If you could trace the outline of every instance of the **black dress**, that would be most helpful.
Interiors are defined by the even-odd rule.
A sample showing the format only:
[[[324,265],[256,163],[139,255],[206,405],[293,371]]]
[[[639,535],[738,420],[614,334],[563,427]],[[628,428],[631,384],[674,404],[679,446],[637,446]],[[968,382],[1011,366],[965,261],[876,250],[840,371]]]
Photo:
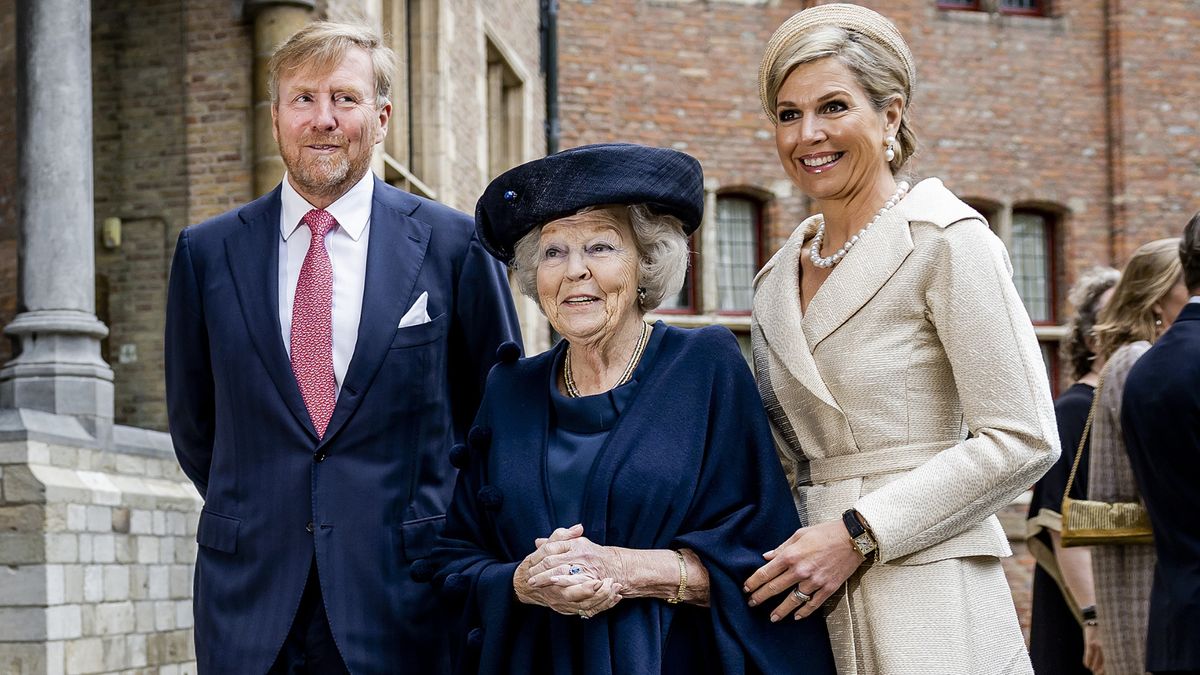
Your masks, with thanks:
[[[1038,563],[1034,571],[1030,639],[1030,657],[1036,673],[1049,675],[1068,674],[1088,675],[1091,671],[1083,666],[1084,649],[1082,627],[1050,569],[1056,569],[1050,532],[1042,526],[1061,520],[1060,512],[1062,500],[1094,394],[1094,386],[1076,383],[1055,401],[1056,422],[1063,452],[1056,463],[1035,486],[1029,509],[1028,517],[1036,534],[1027,541]],[[1074,499],[1086,499],[1087,489],[1089,443],[1085,445],[1070,496]]]

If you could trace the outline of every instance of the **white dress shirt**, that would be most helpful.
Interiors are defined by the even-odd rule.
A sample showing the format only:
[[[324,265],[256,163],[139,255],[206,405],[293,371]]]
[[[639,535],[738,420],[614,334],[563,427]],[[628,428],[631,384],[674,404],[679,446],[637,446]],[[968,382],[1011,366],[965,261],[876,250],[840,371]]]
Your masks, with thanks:
[[[333,281],[332,316],[332,361],[339,393],[355,348],[363,298],[374,182],[373,172],[368,171],[361,180],[326,209],[338,223],[324,238],[331,262]],[[314,207],[295,191],[285,175],[282,185],[282,203],[280,223],[278,286],[279,291],[278,304],[282,339],[290,357],[290,338],[293,303],[301,267],[309,247],[312,232],[300,219]]]

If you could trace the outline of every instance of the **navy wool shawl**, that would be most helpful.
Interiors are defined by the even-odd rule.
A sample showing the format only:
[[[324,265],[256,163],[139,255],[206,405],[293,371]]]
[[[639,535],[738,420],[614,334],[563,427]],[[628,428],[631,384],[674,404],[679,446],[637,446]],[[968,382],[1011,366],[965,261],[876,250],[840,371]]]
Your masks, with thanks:
[[[687,331],[658,323],[655,330],[666,331],[652,363],[644,364],[635,396],[615,424],[588,477],[581,514],[586,536],[597,544],[642,549],[693,549],[706,567],[710,582],[710,608],[669,604],[659,599],[628,599],[587,621],[518,602],[511,585],[515,568],[534,548],[535,538],[548,536],[558,523],[551,523],[545,465],[554,369],[564,344],[536,357],[496,366],[491,373],[442,536],[429,561],[449,609],[458,611],[458,672],[588,674],[676,672],[683,667],[677,647],[709,654],[698,673],[835,673],[822,614],[806,620],[769,623],[769,610],[778,600],[750,609],[742,583],[763,561],[761,554],[787,539],[800,524],[777,456],[757,389],[732,333],[720,326]]]

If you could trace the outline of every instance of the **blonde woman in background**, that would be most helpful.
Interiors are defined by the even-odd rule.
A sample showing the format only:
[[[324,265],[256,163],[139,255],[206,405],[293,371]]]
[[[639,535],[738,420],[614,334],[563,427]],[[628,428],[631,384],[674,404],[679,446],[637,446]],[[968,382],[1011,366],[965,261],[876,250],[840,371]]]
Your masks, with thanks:
[[[1189,298],[1183,281],[1178,237],[1149,242],[1136,250],[1128,262],[1108,304],[1101,313],[1095,331],[1099,358],[1106,359],[1092,431],[1088,481],[1088,499],[1109,502],[1135,502],[1142,501],[1125,448],[1120,418],[1123,390],[1130,369],[1171,324]],[[1155,557],[1153,544],[1092,546],[1092,561],[1097,615],[1106,675],[1144,674],[1146,635]]]

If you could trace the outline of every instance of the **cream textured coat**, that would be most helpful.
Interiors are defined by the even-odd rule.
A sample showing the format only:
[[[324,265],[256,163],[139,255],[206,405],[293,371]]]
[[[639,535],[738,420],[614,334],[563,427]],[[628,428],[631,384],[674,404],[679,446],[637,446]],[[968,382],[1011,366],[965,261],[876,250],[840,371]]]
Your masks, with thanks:
[[[988,673],[1032,672],[999,558],[1011,553],[995,513],[1032,484],[1052,465],[1060,452],[1046,373],[1031,323],[1011,281],[1012,269],[1003,246],[979,215],[932,177],[916,185],[904,200],[884,214],[819,288],[802,317],[799,300],[799,262],[803,243],[815,233],[820,215],[807,219],[757,276],[752,335],[756,374],[803,522],[814,524],[834,520],[853,506],[867,519],[880,545],[874,563],[859,570],[825,607],[840,673]]]

